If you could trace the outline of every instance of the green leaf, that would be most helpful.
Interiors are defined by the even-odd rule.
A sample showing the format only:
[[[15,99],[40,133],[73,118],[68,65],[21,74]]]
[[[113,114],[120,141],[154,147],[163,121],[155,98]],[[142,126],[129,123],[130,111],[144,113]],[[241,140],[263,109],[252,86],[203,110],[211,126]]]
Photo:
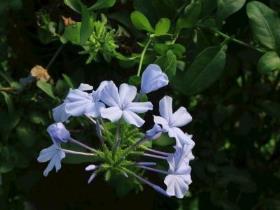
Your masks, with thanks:
[[[79,0],[64,0],[64,4],[71,8],[73,10],[79,13],[81,12],[81,8],[82,2]]]
[[[93,32],[93,26],[92,22],[93,20],[91,16],[90,12],[87,7],[83,6],[81,6],[82,10],[82,19],[80,33],[80,42],[82,45],[88,40],[90,36]]]
[[[63,36],[62,36],[64,40],[62,40],[62,42],[66,42],[68,41],[74,44],[75,44],[79,45],[80,43],[80,35],[81,27],[81,23],[77,22],[76,24],[70,25],[66,27],[65,26],[65,30]]]
[[[161,56],[157,59],[155,63],[156,63],[161,67],[163,71],[167,73],[167,75],[171,77],[175,75],[176,73],[177,65],[177,61],[176,56],[173,52],[172,50],[168,50],[166,54],[166,55]]]
[[[157,141],[152,141],[153,145],[161,146],[164,147],[174,144],[174,140],[170,138],[170,137],[165,134],[164,134],[160,136],[161,137],[156,140]]]
[[[90,7],[89,10],[97,10],[102,9],[109,8],[115,5],[116,1],[117,0],[97,0],[97,2]]]
[[[62,74],[64,80],[68,86],[70,88],[74,88],[74,85],[71,79],[68,75],[64,74]]]
[[[271,9],[261,2],[253,1],[247,4],[247,16],[248,14],[250,24],[254,34],[256,40],[260,42],[263,46],[267,47],[268,49],[275,50],[279,48],[280,34],[280,20],[276,12]]]
[[[1,92],[0,90],[0,92],[3,96],[7,106],[8,110],[9,113],[13,113],[14,111],[14,107],[12,99],[10,95],[5,92]]]
[[[268,73],[275,70],[280,70],[280,58],[276,52],[272,51],[265,53],[260,59],[258,63],[258,71],[262,73]]]
[[[129,82],[128,83],[135,86],[139,86],[141,83],[141,78],[139,76],[135,75],[133,77],[132,75],[129,79]]]
[[[226,58],[226,53],[227,46],[216,46],[207,48],[200,53],[196,58],[192,64],[183,77],[183,79],[178,78],[178,83],[176,87],[184,94],[189,95],[193,95],[198,93],[209,87],[212,84],[220,77],[224,69]]]
[[[135,12],[132,12],[130,17],[132,22],[136,29],[137,28],[139,30],[144,30],[150,32],[154,32],[154,30],[149,21],[145,16],[144,14],[138,11],[133,11]]]
[[[53,92],[52,85],[44,81],[37,81],[36,86],[37,84],[38,89],[39,88],[49,96],[54,99],[57,99]]]
[[[167,33],[168,33],[168,32],[170,28],[170,20],[167,18],[161,18],[157,23],[155,27],[155,34],[158,35],[163,35]]]
[[[225,19],[239,10],[243,7],[246,1],[247,0],[218,0],[217,15],[218,19],[223,20]]]
[[[176,30],[179,31],[182,29],[187,28],[192,28],[196,24],[199,19],[201,13],[202,7],[201,1],[199,0],[192,0],[190,4],[186,6],[183,16],[178,19],[176,23]]]

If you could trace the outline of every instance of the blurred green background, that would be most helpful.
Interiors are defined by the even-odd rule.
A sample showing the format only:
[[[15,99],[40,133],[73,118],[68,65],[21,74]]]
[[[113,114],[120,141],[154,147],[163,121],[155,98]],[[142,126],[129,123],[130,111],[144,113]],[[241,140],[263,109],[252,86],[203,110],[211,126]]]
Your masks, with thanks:
[[[258,1],[232,0],[86,0],[0,0],[0,203],[0,210],[112,210],[116,209],[175,210],[280,210],[280,85],[279,81],[280,59],[280,2],[276,0]],[[42,174],[45,165],[36,162],[39,151],[51,143],[46,131],[47,126],[52,122],[51,109],[57,106],[71,87],[77,87],[79,83],[84,82],[97,86],[103,80],[113,80],[118,83],[125,82],[138,85],[137,69],[141,60],[141,54],[143,58],[142,69],[150,63],[158,63],[171,79],[170,86],[149,96],[154,103],[166,94],[173,96],[176,106],[186,106],[194,119],[185,130],[194,135],[195,147],[193,152],[196,158],[192,163],[192,183],[188,195],[182,200],[163,197],[147,187],[141,192],[128,191],[120,187],[116,189],[99,177],[90,185],[85,184],[89,175],[84,172],[85,164],[64,164],[60,173],[52,173],[45,179]],[[147,174],[150,179],[158,181],[162,179],[152,174]],[[143,53],[144,46],[147,46],[147,51]]]

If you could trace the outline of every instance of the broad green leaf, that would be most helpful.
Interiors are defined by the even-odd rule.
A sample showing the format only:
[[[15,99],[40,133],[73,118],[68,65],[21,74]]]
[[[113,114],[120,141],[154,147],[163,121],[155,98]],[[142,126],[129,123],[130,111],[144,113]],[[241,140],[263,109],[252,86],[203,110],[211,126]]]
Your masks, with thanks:
[[[155,63],[156,63],[161,67],[163,71],[167,73],[167,75],[171,77],[175,75],[176,74],[177,62],[176,56],[173,52],[172,50],[168,50],[166,54],[166,55],[161,56],[157,59]]]
[[[217,15],[218,19],[223,20],[225,19],[239,10],[243,7],[246,1],[247,0],[218,0]]]
[[[62,42],[66,42],[68,41],[74,44],[75,44],[79,45],[80,43],[80,39],[81,23],[79,22],[75,23],[77,24],[70,25],[66,27],[64,33],[62,37],[65,40],[62,40]]]
[[[144,30],[150,32],[154,32],[154,30],[149,21],[145,16],[144,14],[138,11],[133,11],[135,12],[132,12],[130,17],[132,22],[136,29],[137,28],[139,30]]]
[[[97,0],[97,2],[90,7],[89,10],[97,10],[107,8],[109,8],[115,5],[116,1],[117,0]]]
[[[268,49],[275,50],[279,48],[280,34],[280,20],[276,12],[271,9],[261,2],[253,1],[247,4],[247,14],[249,18],[250,24],[257,42],[258,41],[264,46],[268,48]]]
[[[71,8],[73,10],[79,13],[81,12],[81,8],[82,2],[79,0],[64,0],[64,4]]]
[[[197,22],[200,16],[202,8],[202,5],[200,0],[192,0],[190,4],[185,8],[183,16],[178,19],[176,23],[176,29],[179,31],[184,28],[192,28]]]
[[[46,82],[42,81],[37,81],[36,86],[37,84],[38,89],[39,88],[49,96],[54,99],[57,99],[53,92],[52,85]]]
[[[152,141],[153,145],[161,146],[163,147],[171,145],[175,143],[173,139],[172,139],[168,136],[165,134],[164,134],[159,137],[160,138],[155,141]]]
[[[83,45],[89,38],[93,31],[92,17],[91,16],[90,12],[87,7],[83,6],[81,6],[82,10],[82,19],[80,33],[80,43]]]
[[[265,53],[260,59],[258,63],[258,71],[262,73],[268,73],[275,70],[280,70],[280,58],[276,52],[272,51]]]
[[[170,28],[170,20],[167,18],[161,18],[157,23],[155,27],[155,34],[158,35],[163,35],[167,33],[168,33],[168,32]]]
[[[224,69],[226,58],[226,53],[227,46],[216,46],[207,48],[200,53],[196,58],[187,71],[182,79],[178,78],[178,83],[176,87],[184,94],[189,95],[193,95],[198,93],[209,87],[212,84],[220,77]]]

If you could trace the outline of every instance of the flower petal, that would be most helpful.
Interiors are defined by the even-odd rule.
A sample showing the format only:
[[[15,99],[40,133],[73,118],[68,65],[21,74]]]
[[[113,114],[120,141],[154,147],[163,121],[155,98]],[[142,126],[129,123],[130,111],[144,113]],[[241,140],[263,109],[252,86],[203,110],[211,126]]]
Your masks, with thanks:
[[[120,108],[120,99],[118,91],[118,89],[114,83],[115,82],[109,81],[108,83],[103,90],[101,94],[101,101],[103,101],[106,105],[111,106],[119,106]]]
[[[116,107],[112,107],[106,108],[101,109],[101,116],[104,118],[108,119],[113,122],[115,122],[119,120],[122,116],[123,112],[119,109],[121,108],[114,106]]]
[[[105,105],[103,103],[99,102],[94,102],[96,103],[89,104],[91,105],[87,107],[85,111],[85,115],[87,115],[95,118],[100,116],[101,114],[101,109],[105,108]]]
[[[124,106],[133,101],[133,100],[136,96],[137,92],[137,88],[134,86],[123,83],[123,84],[122,83],[119,88],[120,104],[121,102],[122,106]]]
[[[142,75],[141,82],[141,92],[144,93],[149,93],[153,91],[157,90],[167,85],[169,81],[167,75],[164,73],[162,71],[158,65],[154,64],[150,64],[144,71]]]
[[[123,111],[123,117],[126,122],[130,124],[134,125],[138,127],[141,127],[144,123],[145,121],[143,119],[133,112],[128,110],[124,110],[126,111]]]
[[[173,113],[171,112],[173,112],[172,105],[172,98],[168,96],[166,96],[162,98],[159,103],[159,109],[160,115],[164,118],[169,122],[172,117]]]
[[[165,118],[158,116],[154,116],[154,120],[155,124],[158,124],[162,126],[163,132],[168,132],[169,128],[170,130],[168,123],[168,122]]]
[[[145,136],[148,140],[149,139],[153,140],[159,138],[162,132],[162,130],[161,126],[160,126],[157,124],[155,124],[152,129],[151,129],[147,131],[146,132]]]
[[[133,103],[129,103],[127,107],[126,108],[126,109],[136,113],[144,113],[148,111],[149,110],[153,110],[153,104],[150,102],[131,102]]]
[[[70,114],[66,113],[65,107],[65,103],[62,104],[56,107],[52,110],[53,113],[53,117],[56,122],[63,122],[67,121],[70,116]]]
[[[89,91],[93,90],[93,86],[89,85],[90,84],[81,83],[78,88],[79,90],[84,91]]]
[[[170,124],[175,127],[181,127],[185,125],[190,122],[191,122],[192,118],[190,114],[187,112],[186,108],[182,107],[181,107],[174,113],[173,114],[170,121],[171,121]]]

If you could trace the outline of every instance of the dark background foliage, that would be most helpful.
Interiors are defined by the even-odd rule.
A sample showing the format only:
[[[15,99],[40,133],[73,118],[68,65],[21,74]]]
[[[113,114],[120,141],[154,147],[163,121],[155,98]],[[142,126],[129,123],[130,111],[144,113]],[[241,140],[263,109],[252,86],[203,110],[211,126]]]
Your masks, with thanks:
[[[280,209],[280,116],[279,79],[280,59],[278,55],[280,51],[280,21],[279,17],[280,3],[276,0],[267,1],[231,0],[138,0],[96,1],[83,1],[80,12],[73,6],[76,1],[47,0],[1,0],[0,5],[0,181],[0,210],[45,210],[134,209],[223,210],[275,210]],[[51,173],[47,179],[42,176],[43,165],[35,162],[40,149],[50,144],[45,128],[52,122],[51,109],[56,106],[65,95],[70,87],[76,87],[82,81],[96,86],[105,79],[136,84],[139,79],[136,75],[145,44],[148,50],[143,54],[142,68],[151,63],[158,63],[171,79],[169,87],[150,96],[154,102],[166,94],[172,95],[177,106],[186,106],[194,118],[185,131],[194,135],[195,143],[194,154],[196,158],[192,163],[192,182],[189,194],[182,200],[163,197],[147,187],[142,192],[136,193],[119,187],[115,189],[99,177],[90,185],[86,185],[87,175],[84,171],[84,165],[65,164],[59,173]],[[104,23],[105,37],[92,33],[98,26],[93,26],[89,21]],[[161,18],[168,18],[170,22],[170,28],[164,19],[161,33],[153,28]],[[47,69],[36,75],[30,76],[31,69],[38,64]],[[80,21],[81,29],[73,27]],[[150,178],[156,180],[160,178],[149,174]],[[92,48],[85,47],[85,43],[91,44]],[[131,15],[135,10],[142,13],[138,14]],[[150,38],[152,42],[147,46]]]

